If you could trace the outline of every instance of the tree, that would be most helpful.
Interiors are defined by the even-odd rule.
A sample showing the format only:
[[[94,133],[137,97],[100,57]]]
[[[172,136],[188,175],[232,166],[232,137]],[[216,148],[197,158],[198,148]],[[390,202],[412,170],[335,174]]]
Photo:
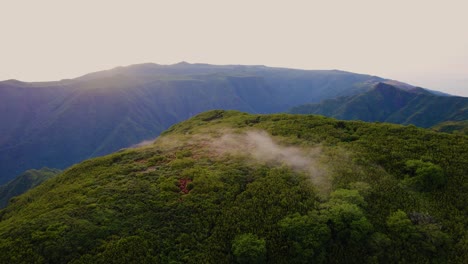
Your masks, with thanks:
[[[149,245],[147,241],[138,236],[131,236],[122,238],[118,240],[114,240],[107,243],[105,247],[105,251],[101,254],[98,255],[99,263],[142,263],[140,264],[149,263],[154,263],[155,259],[152,255],[152,249]]]
[[[351,257],[356,258],[360,258],[365,255],[369,254],[368,241],[374,231],[373,225],[366,217],[364,212],[359,205],[365,205],[364,199],[359,195],[358,191],[352,190],[340,189],[330,194],[330,200],[326,203],[321,205],[322,209],[319,214],[326,223],[331,231],[331,241],[328,253],[329,257],[333,255],[334,260],[328,259],[331,262],[335,261],[342,262],[346,261]]]
[[[448,235],[441,230],[439,226],[433,223],[418,224],[414,224],[404,211],[398,210],[390,215],[387,219],[387,224],[389,235],[392,240],[393,246],[392,254],[387,257],[393,258],[395,262],[405,262],[414,263],[427,262],[430,260],[437,263],[446,259],[447,251],[451,241]]]
[[[430,191],[439,188],[443,187],[446,183],[446,178],[441,167],[430,162],[426,162],[419,160],[408,160],[405,164],[406,168],[409,173],[405,179],[403,183],[408,186],[410,186],[418,190],[425,191]]]
[[[264,239],[258,238],[256,235],[249,233],[243,234],[236,237],[233,242],[232,246],[232,250],[235,257],[238,263],[264,263],[266,255],[266,243]]]
[[[302,216],[298,213],[287,217],[280,221],[279,224],[281,230],[291,244],[290,250],[293,257],[290,261],[292,263],[319,263],[324,262],[326,253],[326,244],[330,238],[330,230],[326,224],[316,211],[312,211],[305,215]]]

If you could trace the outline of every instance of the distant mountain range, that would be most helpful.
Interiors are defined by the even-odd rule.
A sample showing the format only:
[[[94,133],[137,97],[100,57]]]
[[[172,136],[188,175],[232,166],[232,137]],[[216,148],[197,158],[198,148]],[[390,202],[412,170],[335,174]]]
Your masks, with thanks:
[[[454,121],[459,121],[468,120],[468,98],[453,96],[439,96],[426,90],[420,88],[416,88],[404,90],[389,84],[383,83],[377,83],[372,90],[359,94],[333,99],[325,100],[319,103],[302,105],[292,108],[289,112],[297,114],[318,114],[345,120],[354,120],[386,122],[401,124],[411,124],[422,127],[428,128],[449,120]]]
[[[388,83],[398,88],[401,94],[420,94],[434,99],[434,103],[443,96],[432,96],[430,91],[416,88],[410,85],[373,76],[334,70],[300,70],[241,65],[219,66],[204,64],[190,64],[183,62],[173,65],[141,64],[88,74],[78,78],[53,82],[28,83],[12,80],[0,82],[0,184],[4,183],[28,169],[47,166],[62,169],[85,159],[103,155],[148,139],[153,139],[168,127],[201,112],[212,109],[231,109],[254,113],[267,113],[284,112],[296,106],[340,97],[347,98],[359,97],[368,92],[372,93],[376,83]],[[418,106],[419,101],[414,99],[411,104]],[[383,97],[382,102],[392,104]],[[405,111],[400,115],[408,115]],[[454,99],[447,97],[449,101]]]

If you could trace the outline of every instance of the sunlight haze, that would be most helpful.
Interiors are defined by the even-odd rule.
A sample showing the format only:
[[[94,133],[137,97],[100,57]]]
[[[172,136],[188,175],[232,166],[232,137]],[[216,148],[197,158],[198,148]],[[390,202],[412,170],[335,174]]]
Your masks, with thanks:
[[[0,46],[0,80],[15,79],[26,81],[46,81],[74,78],[87,73],[132,64],[151,62],[161,64],[171,64],[183,61],[194,63],[263,65],[269,66],[308,69],[336,69],[379,76],[457,95],[468,96],[468,34],[466,34],[468,1],[378,1],[374,0],[354,1],[177,1],[1,1],[0,28],[2,39]]]

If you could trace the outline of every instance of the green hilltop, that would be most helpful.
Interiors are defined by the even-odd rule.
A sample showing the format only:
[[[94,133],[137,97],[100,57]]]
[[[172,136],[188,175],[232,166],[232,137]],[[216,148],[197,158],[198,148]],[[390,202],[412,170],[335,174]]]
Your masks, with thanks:
[[[253,115],[235,111],[214,110],[200,114],[165,131],[153,144],[133,149],[123,149],[110,155],[88,160],[74,166],[15,199],[0,214],[0,263],[311,263],[462,263],[468,259],[468,220],[466,216],[468,200],[468,136],[440,133],[411,126],[366,123],[361,121],[341,121],[320,116],[279,114],[267,115]]]

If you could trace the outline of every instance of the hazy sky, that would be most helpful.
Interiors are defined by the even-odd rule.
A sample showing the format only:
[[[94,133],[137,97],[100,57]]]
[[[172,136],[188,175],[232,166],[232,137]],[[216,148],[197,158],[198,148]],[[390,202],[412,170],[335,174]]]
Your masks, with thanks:
[[[25,1],[19,0],[0,0],[0,80],[13,78],[25,81],[55,80],[75,77],[91,72],[125,65],[148,62],[170,64],[182,61],[218,64],[254,64],[309,69],[338,69],[395,79],[413,84],[454,94],[468,96],[468,0],[395,0],[381,1],[377,0],[305,1],[205,0],[129,1],[81,0],[74,1],[58,0]]]

